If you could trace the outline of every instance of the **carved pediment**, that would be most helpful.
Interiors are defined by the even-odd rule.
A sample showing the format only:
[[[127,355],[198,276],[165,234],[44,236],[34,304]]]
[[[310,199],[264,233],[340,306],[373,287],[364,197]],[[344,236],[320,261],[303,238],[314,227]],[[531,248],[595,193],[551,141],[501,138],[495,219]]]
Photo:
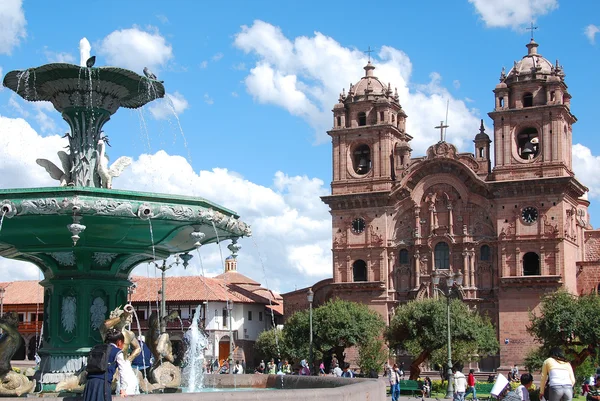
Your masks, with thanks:
[[[457,150],[455,146],[449,143],[445,142],[438,142],[427,149],[427,154],[426,158],[427,160],[439,158],[449,158],[458,160],[458,154]]]

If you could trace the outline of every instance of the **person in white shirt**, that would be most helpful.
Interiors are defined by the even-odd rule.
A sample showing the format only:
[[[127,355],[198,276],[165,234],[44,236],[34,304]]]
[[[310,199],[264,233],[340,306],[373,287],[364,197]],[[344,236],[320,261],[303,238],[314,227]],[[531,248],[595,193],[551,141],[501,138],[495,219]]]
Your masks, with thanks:
[[[464,401],[467,384],[467,381],[465,376],[460,369],[453,369],[454,373],[454,401]]]
[[[121,394],[120,390],[124,388],[125,395],[134,395],[140,393],[139,388],[139,384],[136,373],[132,367],[131,362],[124,358],[122,351],[121,353],[117,354],[116,361],[119,368],[120,381],[117,381],[117,394]]]
[[[566,359],[563,352],[560,348],[556,347],[550,351],[550,357],[545,360],[542,367],[542,371],[540,387],[540,400],[543,396],[546,400],[553,401],[571,401],[573,396],[573,388],[575,381],[573,370],[571,365]],[[548,382],[548,389],[545,388]]]
[[[526,373],[521,375],[520,380],[520,384],[515,391],[518,394],[522,401],[530,401],[529,392],[529,388],[532,386],[533,382],[533,377],[530,373]]]
[[[341,368],[336,363],[334,370],[333,368],[333,372],[334,376],[339,377],[341,377],[343,372]]]

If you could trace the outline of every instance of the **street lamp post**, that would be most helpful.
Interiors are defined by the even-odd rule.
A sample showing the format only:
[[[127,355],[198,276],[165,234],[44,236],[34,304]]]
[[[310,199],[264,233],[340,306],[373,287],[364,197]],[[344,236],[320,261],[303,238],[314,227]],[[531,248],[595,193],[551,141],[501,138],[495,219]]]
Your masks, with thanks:
[[[232,317],[233,303],[231,300],[227,300],[228,319],[229,321],[228,325],[229,327],[229,355],[228,359],[229,367],[229,373],[233,375],[232,361],[233,363],[233,345],[232,322]]]
[[[0,287],[0,317],[3,316],[3,301],[5,293],[5,289],[4,287]],[[0,329],[0,333],[2,333],[2,329]]]
[[[166,278],[166,271],[175,266],[180,264],[180,259],[183,260],[183,265],[185,269],[189,265],[189,261],[193,256],[186,252],[186,253],[179,255],[175,255],[175,261],[167,266],[167,260],[163,260],[162,265],[155,263],[157,269],[161,270],[161,289],[159,293],[161,297],[160,301],[160,334],[166,333],[167,316],[166,309],[166,298],[165,294]]]
[[[309,367],[312,375],[314,366],[313,357],[313,335],[312,312],[312,306],[314,298],[314,294],[311,287],[307,293],[307,298],[309,305],[309,325],[310,329],[309,333]]]
[[[448,381],[447,390],[445,398],[448,399],[452,399],[454,395],[454,376],[452,370],[453,363],[452,363],[451,340],[451,320],[450,301],[453,295],[453,290],[456,288],[461,286],[463,277],[462,273],[459,271],[453,275],[452,274],[445,276],[446,286],[446,291],[442,290],[438,286],[441,276],[436,269],[432,274],[432,279],[435,290],[442,294],[446,298],[447,304],[447,347]]]

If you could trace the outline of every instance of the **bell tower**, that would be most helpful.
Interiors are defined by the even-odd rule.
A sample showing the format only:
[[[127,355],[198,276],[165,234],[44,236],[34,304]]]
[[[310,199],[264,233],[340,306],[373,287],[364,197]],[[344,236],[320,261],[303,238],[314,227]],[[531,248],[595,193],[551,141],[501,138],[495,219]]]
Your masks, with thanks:
[[[321,199],[330,206],[332,216],[333,280],[336,287],[336,296],[342,299],[357,301],[363,300],[387,320],[391,307],[388,296],[392,283],[392,264],[387,248],[390,234],[388,225],[391,218],[390,195],[396,181],[396,173],[401,174],[411,161],[409,141],[413,138],[406,133],[406,115],[400,104],[397,91],[392,89],[390,84],[384,85],[374,74],[375,67],[369,62],[364,68],[365,74],[355,85],[351,84],[347,93],[343,91],[333,109],[333,127],[328,133],[332,139],[333,180],[331,184],[332,194]]]
[[[332,191],[333,195],[377,191],[389,191],[395,179],[395,163],[407,163],[410,158],[410,149],[407,143],[412,139],[405,131],[406,116],[399,102],[397,91],[392,91],[390,84],[384,85],[374,74],[375,67],[370,62],[364,67],[365,75],[356,85],[351,84],[347,94],[343,91],[340,95],[338,103],[334,106],[333,113],[334,117],[333,128],[327,133],[332,137],[333,147],[333,174]],[[396,151],[399,155],[394,158]]]
[[[538,45],[533,39],[526,45],[528,52],[519,62],[515,61],[512,69],[506,74],[503,67],[499,83],[494,90],[495,98],[495,109],[488,114],[494,122],[495,165],[492,176],[494,181],[548,177],[556,177],[573,176],[571,151],[572,145],[572,126],[577,120],[570,110],[571,96],[568,92],[563,69],[557,61],[553,64],[537,53]]]

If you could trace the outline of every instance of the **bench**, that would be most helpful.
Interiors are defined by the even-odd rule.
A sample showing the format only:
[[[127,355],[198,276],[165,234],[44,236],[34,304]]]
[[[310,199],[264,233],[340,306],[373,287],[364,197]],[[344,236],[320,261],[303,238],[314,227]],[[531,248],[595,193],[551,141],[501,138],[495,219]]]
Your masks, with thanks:
[[[483,383],[477,382],[475,386],[476,391],[477,393],[477,397],[480,401],[484,400],[488,400],[492,397],[490,393],[494,385],[494,383]],[[485,395],[480,397],[480,393]]]
[[[419,387],[419,382],[414,380],[401,380],[399,381],[400,385],[400,393],[404,392],[405,391],[410,391],[412,396],[416,391],[420,394],[422,390],[420,386]]]

